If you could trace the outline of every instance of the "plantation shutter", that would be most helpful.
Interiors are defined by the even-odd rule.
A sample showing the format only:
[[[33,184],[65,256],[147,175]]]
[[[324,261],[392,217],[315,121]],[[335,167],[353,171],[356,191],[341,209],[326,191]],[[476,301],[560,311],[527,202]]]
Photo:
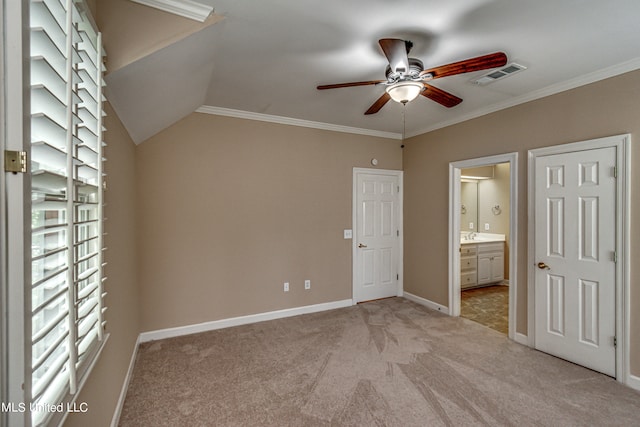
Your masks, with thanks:
[[[103,54],[101,36],[94,28],[81,3],[73,0],[31,0],[30,9],[31,40],[30,44],[31,72],[32,275],[31,316],[32,333],[31,384],[31,401],[36,408],[59,403],[76,393],[77,387],[91,365],[104,339],[103,240],[103,147]],[[34,425],[46,423],[52,414],[45,410],[36,410],[31,417]]]

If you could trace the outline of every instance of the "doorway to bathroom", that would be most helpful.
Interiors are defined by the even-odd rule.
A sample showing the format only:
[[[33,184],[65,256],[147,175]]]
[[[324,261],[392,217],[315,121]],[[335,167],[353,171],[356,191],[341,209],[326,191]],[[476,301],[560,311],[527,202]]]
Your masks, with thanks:
[[[507,335],[512,339],[516,339],[516,319],[517,283],[515,271],[516,266],[517,198],[517,153],[507,154],[450,163],[450,206],[449,305],[451,315],[468,318]]]

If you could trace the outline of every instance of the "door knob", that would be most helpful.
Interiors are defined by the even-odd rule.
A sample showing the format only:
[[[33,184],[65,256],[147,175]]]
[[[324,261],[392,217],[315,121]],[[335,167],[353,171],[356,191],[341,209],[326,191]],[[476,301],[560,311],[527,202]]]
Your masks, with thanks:
[[[361,243],[358,245],[358,248],[365,248],[368,246]]]
[[[550,270],[550,267],[543,262],[539,262],[537,265],[538,268],[541,269],[545,269]]]

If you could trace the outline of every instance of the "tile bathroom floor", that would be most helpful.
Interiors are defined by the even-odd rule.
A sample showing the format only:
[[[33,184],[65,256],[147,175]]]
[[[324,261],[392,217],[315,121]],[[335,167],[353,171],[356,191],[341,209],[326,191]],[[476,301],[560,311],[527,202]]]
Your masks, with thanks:
[[[461,316],[479,323],[505,334],[508,334],[508,311],[509,287],[502,284],[466,290],[461,292]]]

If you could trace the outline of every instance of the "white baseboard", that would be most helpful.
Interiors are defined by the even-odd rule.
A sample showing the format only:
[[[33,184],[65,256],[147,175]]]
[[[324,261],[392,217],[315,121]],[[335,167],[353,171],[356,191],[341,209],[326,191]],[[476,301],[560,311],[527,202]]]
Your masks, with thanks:
[[[514,337],[514,341],[520,344],[527,346],[529,346],[528,336],[521,333],[516,332]]]
[[[348,307],[353,305],[352,299],[344,300],[299,307],[231,318],[178,327],[140,333],[140,343],[186,335],[248,324],[283,318],[312,313],[341,308]]]
[[[418,304],[422,305],[433,310],[439,311],[445,314],[449,315],[450,313],[449,308],[447,307],[426,299],[412,294],[407,292],[403,292],[403,297]]]
[[[135,343],[129,366],[120,394],[113,416],[111,423],[111,427],[118,427],[119,421],[124,403],[129,385],[132,377],[136,359],[140,342],[140,337],[139,335]]]
[[[640,391],[640,377],[630,374],[629,374],[626,379],[625,384],[629,387],[636,390]]]

